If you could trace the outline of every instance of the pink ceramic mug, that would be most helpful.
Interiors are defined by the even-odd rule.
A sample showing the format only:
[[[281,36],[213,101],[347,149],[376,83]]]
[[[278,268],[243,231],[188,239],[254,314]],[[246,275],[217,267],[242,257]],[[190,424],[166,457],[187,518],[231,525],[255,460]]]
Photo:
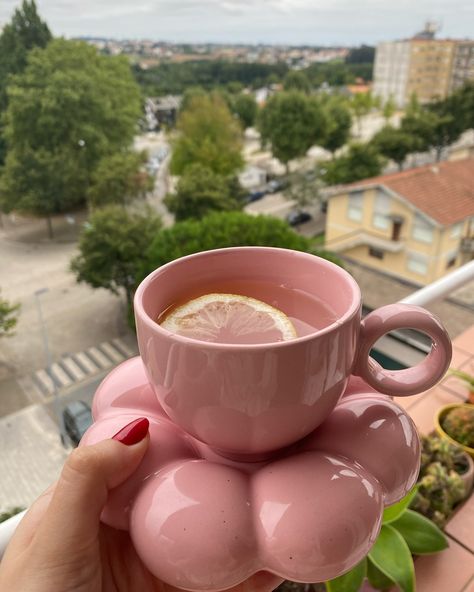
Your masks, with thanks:
[[[401,396],[417,394],[433,386],[446,373],[451,357],[451,343],[443,326],[431,313],[418,307],[401,304],[388,305],[374,311],[361,322],[361,295],[358,285],[345,270],[323,259],[306,253],[268,247],[240,247],[203,252],[176,260],[157,269],[140,284],[134,300],[139,348],[149,379],[164,410],[173,421],[195,437],[228,456],[247,460],[259,457],[298,441],[319,426],[334,408],[345,388],[350,374],[359,375],[374,388],[389,395]],[[155,321],[165,309],[192,294],[204,294],[207,285],[241,280],[280,285],[312,295],[329,304],[335,314],[335,321],[322,329],[289,341],[252,345],[208,343],[170,333]],[[434,345],[426,359],[413,368],[397,371],[385,370],[369,356],[370,349],[380,336],[400,327],[418,329],[431,337]]]

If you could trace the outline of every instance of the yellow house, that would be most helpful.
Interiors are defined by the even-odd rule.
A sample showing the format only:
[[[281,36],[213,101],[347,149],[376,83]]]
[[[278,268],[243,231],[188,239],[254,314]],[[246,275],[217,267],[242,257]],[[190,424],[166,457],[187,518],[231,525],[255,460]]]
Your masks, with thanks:
[[[474,158],[445,162],[369,179],[335,189],[328,199],[326,230],[326,248],[347,258],[379,271],[421,285],[430,283],[457,267],[474,258]]]

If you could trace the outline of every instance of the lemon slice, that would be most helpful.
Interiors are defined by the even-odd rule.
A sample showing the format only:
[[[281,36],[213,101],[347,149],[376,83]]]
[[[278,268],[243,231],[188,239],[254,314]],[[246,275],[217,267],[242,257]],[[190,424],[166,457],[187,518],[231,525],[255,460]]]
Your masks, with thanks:
[[[242,295],[213,293],[201,296],[171,310],[160,323],[162,327],[176,334],[207,342],[239,344],[253,344],[286,341],[297,337],[295,329],[289,318],[281,311],[259,300]]]

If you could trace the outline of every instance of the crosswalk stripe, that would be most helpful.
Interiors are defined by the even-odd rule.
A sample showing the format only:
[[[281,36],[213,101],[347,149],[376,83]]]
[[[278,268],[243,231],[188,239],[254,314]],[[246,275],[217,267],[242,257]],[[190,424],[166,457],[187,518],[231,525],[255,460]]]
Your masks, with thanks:
[[[80,381],[84,379],[86,375],[76,362],[70,357],[66,357],[61,360],[61,364],[65,369],[72,377],[76,381]]]
[[[103,342],[105,343],[100,344],[99,348],[113,361],[117,363],[123,362],[124,358],[124,357],[122,353],[120,352],[108,342]]]
[[[73,357],[75,360],[87,374],[92,375],[96,374],[100,369],[88,355],[84,352],[79,352],[73,355]]]
[[[64,370],[58,363],[53,363],[51,366],[50,371],[53,378],[58,382],[61,387],[67,387],[71,385],[73,381]]]
[[[52,379],[50,375],[46,372],[47,371],[43,369],[35,372],[35,377],[40,386],[46,393],[50,394],[54,394],[54,384]]]
[[[125,343],[121,338],[117,338],[112,340],[112,344],[128,358],[134,357],[138,354],[130,348],[127,343]]]
[[[92,347],[87,350],[88,355],[102,368],[106,369],[112,366],[112,361],[105,356],[100,350],[95,347]]]

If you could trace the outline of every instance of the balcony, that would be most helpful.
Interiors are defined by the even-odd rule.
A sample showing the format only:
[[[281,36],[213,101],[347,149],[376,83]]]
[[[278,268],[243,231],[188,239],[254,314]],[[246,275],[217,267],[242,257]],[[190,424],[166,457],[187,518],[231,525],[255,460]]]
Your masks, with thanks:
[[[415,563],[418,592],[472,592],[474,580],[474,494],[465,503],[454,515],[445,530],[449,540],[449,548],[436,555],[418,557]],[[415,422],[420,432],[425,434],[432,431],[434,413],[441,406],[466,400],[467,388],[451,376],[446,376],[439,384],[428,391],[415,397],[398,398],[397,403],[406,409]],[[441,279],[404,298],[401,302],[422,306],[426,306],[450,296],[452,292],[474,280],[474,260]],[[474,324],[453,340],[453,354],[452,367],[474,374]],[[43,438],[45,444],[40,452],[49,457],[52,472],[58,472],[65,455],[55,456],[53,444],[57,437],[55,433],[41,434],[39,430],[34,436],[33,446],[39,447],[39,439]],[[20,514],[0,524],[0,558],[22,515]],[[22,451],[22,456],[9,460],[15,470],[10,473],[17,475],[22,472],[22,464],[16,458],[28,459],[28,451]],[[2,449],[4,457],[6,452]],[[12,422],[18,418],[12,418]]]
[[[365,230],[359,229],[347,234],[327,241],[325,247],[335,252],[340,252],[360,246],[367,246],[379,250],[395,253],[399,253],[405,249],[405,243],[402,241],[388,239],[378,234],[372,233]]]

